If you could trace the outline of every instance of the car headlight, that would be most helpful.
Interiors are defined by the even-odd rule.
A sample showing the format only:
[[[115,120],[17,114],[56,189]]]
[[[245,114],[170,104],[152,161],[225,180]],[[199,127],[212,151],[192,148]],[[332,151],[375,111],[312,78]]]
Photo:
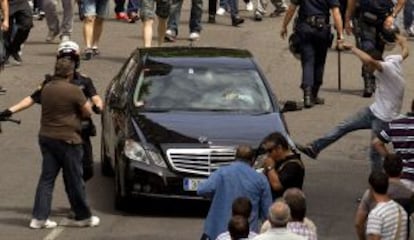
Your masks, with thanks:
[[[147,152],[150,156],[151,159],[154,164],[160,167],[166,168],[167,166],[164,160],[161,155],[157,152],[150,150],[147,151]]]
[[[126,139],[128,140],[125,140],[124,151],[125,156],[132,160],[138,161],[141,162],[148,164],[150,164],[149,160],[143,147],[138,143],[130,139]]]
[[[150,158],[154,164],[160,167],[164,167],[165,168],[167,167],[164,160],[161,155],[157,152],[149,149],[145,149],[142,145],[131,139],[126,139],[128,140],[125,140],[124,152],[125,156],[132,160],[133,160],[145,163],[149,165],[150,163]]]

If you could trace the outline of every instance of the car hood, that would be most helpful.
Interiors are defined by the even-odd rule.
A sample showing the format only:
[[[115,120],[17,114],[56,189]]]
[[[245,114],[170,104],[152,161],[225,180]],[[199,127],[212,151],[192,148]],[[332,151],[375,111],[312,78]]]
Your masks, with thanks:
[[[274,131],[278,131],[286,135],[286,131],[281,120],[279,113],[271,113],[258,115],[254,115],[227,113],[191,113],[181,112],[175,113],[170,112],[166,113],[140,113],[135,115],[133,124],[136,131],[142,140],[156,145],[180,143],[191,144],[208,144],[212,146],[217,146],[230,145],[235,146],[239,144],[249,144],[253,147],[257,147],[265,136]]]

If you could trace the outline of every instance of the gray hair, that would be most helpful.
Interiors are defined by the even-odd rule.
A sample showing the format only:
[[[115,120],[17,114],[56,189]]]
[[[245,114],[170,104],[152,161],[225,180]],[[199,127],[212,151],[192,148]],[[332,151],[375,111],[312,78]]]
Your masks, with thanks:
[[[270,222],[273,227],[285,227],[287,224],[290,218],[290,209],[286,202],[282,199],[277,199],[271,206],[269,209],[269,217],[268,217]]]

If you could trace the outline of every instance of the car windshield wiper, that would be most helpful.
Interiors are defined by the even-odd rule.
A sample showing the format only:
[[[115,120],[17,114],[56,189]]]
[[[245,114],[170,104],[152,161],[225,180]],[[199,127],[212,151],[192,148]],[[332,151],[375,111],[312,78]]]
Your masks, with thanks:
[[[257,116],[269,114],[272,112],[269,111],[264,111],[260,112],[254,112],[250,114],[253,116]]]
[[[159,113],[165,112],[169,112],[173,109],[159,108],[149,108],[147,109],[145,108],[140,111],[141,112],[161,112]]]

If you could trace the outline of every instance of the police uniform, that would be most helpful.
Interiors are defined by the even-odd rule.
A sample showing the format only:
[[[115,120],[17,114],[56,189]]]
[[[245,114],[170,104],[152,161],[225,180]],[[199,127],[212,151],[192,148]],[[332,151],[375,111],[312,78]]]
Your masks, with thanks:
[[[82,144],[84,152],[82,161],[83,167],[83,179],[86,181],[93,177],[93,158],[92,145],[90,140],[90,136],[96,136],[96,128],[93,123],[91,118],[87,119],[83,119],[81,123],[82,125],[82,130],[81,135],[83,142]],[[96,89],[91,79],[83,75],[76,71],[75,74],[71,82],[71,83],[76,85],[80,87],[86,98],[91,99],[92,97],[97,95]],[[30,95],[34,102],[40,104],[41,102],[41,91],[44,85],[50,81],[51,81],[51,76],[46,74],[46,78],[38,89]]]
[[[331,27],[329,23],[330,14],[330,10],[335,7],[339,7],[340,5],[338,0],[314,0],[310,1],[304,0],[292,0],[291,3],[295,5],[299,6],[298,15],[295,21],[294,31],[297,35],[300,42],[300,57],[303,70],[301,87],[304,92],[304,99],[305,107],[310,107],[315,103],[317,103],[319,89],[322,84],[325,64],[328,49],[332,43],[333,36],[331,32]]]
[[[383,24],[386,18],[392,14],[394,6],[393,2],[390,0],[378,0],[374,1],[370,0],[357,0],[357,4],[353,20],[352,20],[354,27],[354,34],[356,38],[356,43],[357,47],[366,52],[375,58],[374,56],[382,56],[384,51],[385,43],[381,38],[380,35],[383,30]],[[365,66],[362,66],[362,77],[364,81],[364,90],[363,97],[371,97],[375,89],[375,76],[367,70]]]

